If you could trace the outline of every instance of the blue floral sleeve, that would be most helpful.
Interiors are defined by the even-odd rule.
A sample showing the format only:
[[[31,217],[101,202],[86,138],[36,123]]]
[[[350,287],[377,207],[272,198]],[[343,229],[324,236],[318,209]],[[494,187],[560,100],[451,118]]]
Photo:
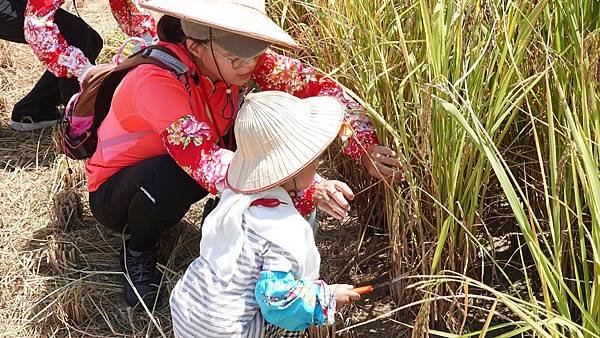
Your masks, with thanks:
[[[289,331],[300,331],[312,326],[330,324],[334,323],[335,307],[335,299],[329,287],[322,280],[295,279],[291,272],[271,271],[261,271],[259,279],[255,288],[255,296],[263,317],[269,323]]]

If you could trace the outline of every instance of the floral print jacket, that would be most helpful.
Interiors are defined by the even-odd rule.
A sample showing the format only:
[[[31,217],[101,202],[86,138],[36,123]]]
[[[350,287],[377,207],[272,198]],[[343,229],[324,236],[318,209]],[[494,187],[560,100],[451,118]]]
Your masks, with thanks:
[[[65,77],[78,76],[90,63],[81,50],[68,44],[54,22],[55,13],[65,0],[29,0],[26,8],[24,24],[24,36],[36,55],[48,70],[58,77]],[[156,25],[153,17],[141,10],[137,4],[138,0],[109,0],[112,12],[120,28],[129,36],[137,36],[149,40],[156,41]]]
[[[330,79],[320,75],[314,67],[307,66],[295,59],[268,50],[259,60],[252,76],[252,80],[262,90],[281,90],[302,98],[314,96],[332,96],[340,100],[346,107],[346,113],[340,135],[343,147],[343,153],[353,159],[358,161],[367,147],[378,143],[373,126],[358,103],[347,95],[340,86]],[[194,116],[182,116],[163,132],[161,136],[169,153],[186,172],[213,194],[223,190],[227,186],[225,178],[228,165],[233,155],[231,151],[219,147],[211,136],[211,127],[206,123],[199,121]],[[317,176],[312,185],[300,195],[294,198],[295,207],[304,215],[308,214],[314,209],[312,200],[316,185],[321,179]]]

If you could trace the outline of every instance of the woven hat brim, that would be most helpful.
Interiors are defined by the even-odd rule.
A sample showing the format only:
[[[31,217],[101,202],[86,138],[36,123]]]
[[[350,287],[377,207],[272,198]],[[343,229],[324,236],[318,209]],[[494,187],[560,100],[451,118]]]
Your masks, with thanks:
[[[273,132],[273,137],[286,137],[276,151],[259,159],[249,158],[239,151],[236,152],[229,166],[227,177],[228,186],[234,191],[241,193],[253,193],[267,190],[273,187],[280,185],[304,169],[321,155],[335,139],[339,133],[344,115],[344,106],[337,100],[327,97],[313,97],[302,100],[308,107],[309,118],[306,125],[298,126],[294,133],[281,136]]]
[[[256,9],[235,3],[208,1],[170,0],[150,0],[140,4],[141,7],[186,20],[264,41],[277,45],[285,47],[296,48],[299,46],[295,40],[264,13]]]

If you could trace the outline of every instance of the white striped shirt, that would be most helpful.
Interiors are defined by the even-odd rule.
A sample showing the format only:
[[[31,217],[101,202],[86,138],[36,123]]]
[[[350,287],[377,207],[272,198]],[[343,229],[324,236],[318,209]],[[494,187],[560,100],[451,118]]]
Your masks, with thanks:
[[[237,260],[236,269],[233,277],[229,283],[225,283],[218,279],[205,259],[199,257],[189,266],[181,280],[177,284],[171,293],[170,302],[174,331],[177,337],[204,337],[209,338],[232,337],[262,337],[264,333],[264,322],[257,304],[254,291],[260,271],[298,271],[298,264],[291,255],[281,248],[263,238],[242,224],[245,235],[245,240],[241,254]]]

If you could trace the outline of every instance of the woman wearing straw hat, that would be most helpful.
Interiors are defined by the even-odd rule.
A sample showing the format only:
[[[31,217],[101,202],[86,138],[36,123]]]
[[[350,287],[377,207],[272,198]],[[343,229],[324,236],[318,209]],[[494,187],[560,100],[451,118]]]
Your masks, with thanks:
[[[160,45],[169,49],[183,64],[185,85],[173,73],[154,65],[141,65],[130,71],[119,85],[113,97],[110,110],[99,129],[97,150],[86,164],[91,212],[101,224],[116,231],[126,231],[131,235],[123,250],[123,264],[130,281],[124,281],[124,296],[127,304],[136,305],[140,299],[151,306],[157,295],[155,246],[162,232],[179,222],[193,203],[210,193],[214,194],[226,188],[225,174],[235,148],[235,141],[230,132],[242,97],[251,79],[261,90],[282,90],[299,97],[334,96],[347,107],[343,125],[344,153],[365,165],[370,173],[391,182],[401,178],[401,169],[393,151],[378,144],[373,127],[356,102],[348,97],[338,85],[295,60],[272,52],[267,48],[273,44],[293,48],[297,46],[295,41],[266,16],[264,0],[243,1],[229,0],[151,0],[141,6],[166,14],[158,24]],[[312,185],[294,197],[294,204],[304,214],[310,213],[314,205],[340,219],[346,216],[349,209],[347,199],[353,199],[352,191],[343,182],[324,180],[316,177]],[[301,135],[306,131],[297,129]],[[117,144],[114,140],[125,140]]]
[[[239,145],[228,168],[227,179],[229,188],[224,191],[217,207],[208,215],[203,226],[199,257],[188,268],[171,293],[170,303],[175,335],[181,337],[304,337],[303,330],[313,325],[321,325],[334,322],[335,308],[361,296],[350,290],[352,285],[328,285],[319,279],[320,257],[311,227],[293,206],[292,198],[298,189],[305,189],[311,184],[317,168],[320,156],[335,138],[341,126],[344,108],[338,100],[328,97],[314,97],[301,99],[281,91],[266,91],[255,94],[249,94],[240,110],[235,126],[235,136]],[[299,135],[298,129],[306,131]],[[290,332],[280,332],[281,328]]]

